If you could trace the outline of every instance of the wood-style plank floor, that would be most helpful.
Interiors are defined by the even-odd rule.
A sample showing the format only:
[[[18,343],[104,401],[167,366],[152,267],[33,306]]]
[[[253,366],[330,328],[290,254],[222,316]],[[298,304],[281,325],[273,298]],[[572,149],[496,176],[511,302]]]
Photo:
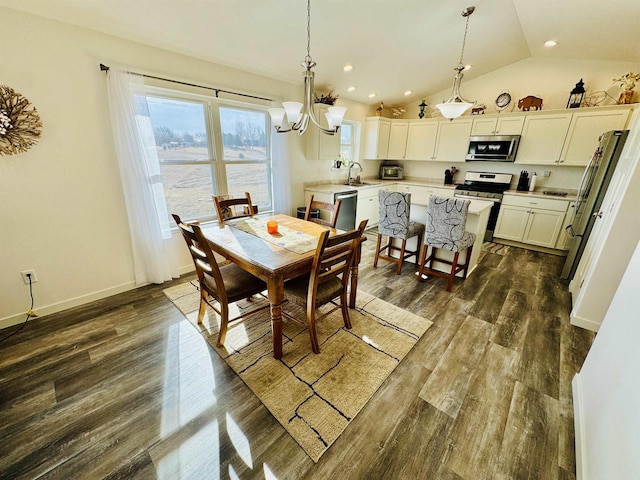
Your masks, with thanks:
[[[26,478],[299,479],[434,479],[445,480],[516,479],[565,480],[575,478],[574,432],[570,381],[581,365],[594,337],[590,332],[569,325],[570,295],[557,280],[564,258],[511,247],[505,256],[484,252],[479,266],[465,282],[457,280],[452,293],[446,293],[441,278],[418,284],[413,264],[405,263],[401,276],[394,275],[395,266],[385,262],[372,269],[375,235],[368,232],[360,273],[360,289],[435,322],[322,459],[315,465],[230,368],[218,356],[161,292],[169,285],[149,286],[34,321],[0,346],[0,478]],[[190,275],[171,283],[175,284],[190,280]]]

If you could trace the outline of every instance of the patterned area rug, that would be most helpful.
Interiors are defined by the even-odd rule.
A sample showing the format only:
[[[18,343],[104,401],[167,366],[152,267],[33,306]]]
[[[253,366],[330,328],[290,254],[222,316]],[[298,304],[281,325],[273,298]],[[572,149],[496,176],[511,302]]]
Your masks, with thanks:
[[[506,255],[510,248],[510,246],[492,242],[487,242],[482,245],[482,250],[485,251],[503,256]]]
[[[210,308],[201,326],[196,323],[199,295],[196,283],[188,283],[164,290],[165,294],[201,333],[211,346],[245,382],[267,408],[315,462],[334,442],[429,327],[433,323],[363,292],[358,292],[357,308],[349,311],[353,329],[345,330],[339,308],[317,323],[317,332],[321,350],[320,355],[312,354],[307,330],[295,322],[283,318],[283,357],[280,361],[273,358],[269,309],[261,310],[232,323],[228,331],[225,347],[216,348],[219,317]],[[231,307],[231,318],[266,301],[263,297],[251,302],[241,301]],[[304,318],[304,310],[294,305],[286,304],[284,310],[298,318]]]

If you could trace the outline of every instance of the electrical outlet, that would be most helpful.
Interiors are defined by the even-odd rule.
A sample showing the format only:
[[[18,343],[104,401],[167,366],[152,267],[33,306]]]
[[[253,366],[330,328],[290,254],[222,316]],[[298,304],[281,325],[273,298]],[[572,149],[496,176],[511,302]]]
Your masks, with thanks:
[[[29,285],[29,278],[30,276],[31,283],[37,283],[38,281],[35,271],[36,270],[28,270],[20,272],[24,283],[25,285]]]
[[[550,177],[551,175],[551,171],[544,171],[543,177],[546,178]]]

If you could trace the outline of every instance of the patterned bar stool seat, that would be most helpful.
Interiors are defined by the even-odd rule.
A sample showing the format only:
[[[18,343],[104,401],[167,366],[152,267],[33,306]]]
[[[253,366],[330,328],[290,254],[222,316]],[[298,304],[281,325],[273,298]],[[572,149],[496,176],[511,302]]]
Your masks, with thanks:
[[[373,267],[377,268],[378,258],[397,264],[396,275],[400,274],[402,266],[404,260],[415,255],[416,265],[418,264],[419,252],[425,230],[425,225],[421,223],[410,221],[410,193],[395,192],[386,190],[379,190],[379,218],[377,242]],[[406,250],[406,240],[418,236],[416,250]],[[381,247],[383,235],[388,237],[388,243]],[[399,251],[399,258],[391,257],[392,251]],[[402,240],[400,247],[394,245],[394,239]],[[386,249],[386,256],[380,253]]]
[[[463,278],[466,278],[474,243],[476,238],[475,234],[465,231],[466,222],[470,201],[457,198],[445,198],[431,195],[427,212],[426,230],[420,263],[418,281],[422,280],[424,275],[429,275],[447,278],[447,291],[451,291],[454,278],[458,272],[463,271]],[[455,253],[452,261],[435,257],[438,249],[444,249]],[[451,265],[450,273],[441,272],[432,268],[433,261],[439,262]],[[465,264],[458,264],[459,253],[467,250]],[[429,247],[433,248],[431,254],[427,256]]]

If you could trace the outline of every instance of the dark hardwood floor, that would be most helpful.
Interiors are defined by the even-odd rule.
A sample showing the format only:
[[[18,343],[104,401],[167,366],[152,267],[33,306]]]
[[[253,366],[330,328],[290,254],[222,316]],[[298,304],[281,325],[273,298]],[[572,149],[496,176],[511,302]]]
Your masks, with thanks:
[[[0,478],[143,478],[238,479],[437,479],[441,480],[518,479],[565,480],[575,478],[573,412],[570,383],[593,341],[593,333],[569,325],[570,295],[557,279],[564,258],[511,247],[505,256],[484,252],[479,266],[466,281],[456,280],[452,294],[445,292],[442,278],[416,283],[413,264],[405,263],[401,276],[394,275],[395,266],[385,262],[372,269],[375,236],[369,232],[360,272],[360,289],[435,322],[332,447],[315,465],[251,392],[161,292],[169,285],[149,286],[30,322],[24,330],[0,345]],[[171,283],[188,281],[190,276]]]

